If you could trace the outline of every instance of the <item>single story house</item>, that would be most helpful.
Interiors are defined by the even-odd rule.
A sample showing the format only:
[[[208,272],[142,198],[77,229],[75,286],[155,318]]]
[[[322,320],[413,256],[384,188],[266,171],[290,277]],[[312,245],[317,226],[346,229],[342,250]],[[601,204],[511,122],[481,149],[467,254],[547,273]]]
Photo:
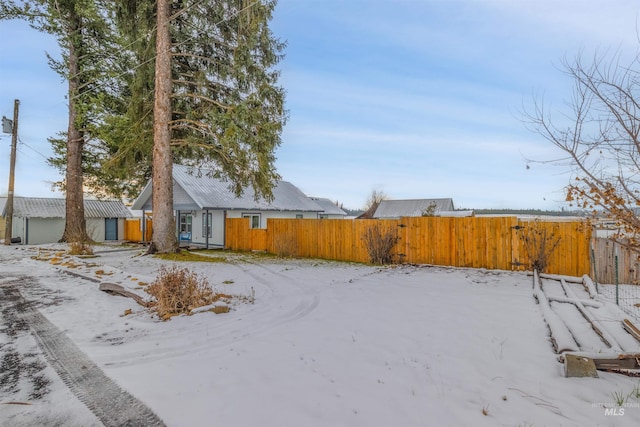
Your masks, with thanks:
[[[58,242],[64,233],[66,210],[66,200],[62,198],[48,198],[14,197],[13,202],[12,235],[13,239],[19,237],[22,244],[35,244],[54,243]],[[124,236],[124,219],[131,217],[131,213],[120,200],[90,200],[84,199],[84,204],[87,232],[94,241],[98,242],[122,240]],[[0,212],[2,217],[6,218],[6,197],[0,197]],[[4,237],[4,227],[1,233]]]
[[[223,247],[225,243],[225,222],[227,218],[249,218],[251,228],[266,228],[268,218],[294,218],[316,219],[325,209],[308,197],[294,185],[285,181],[278,181],[273,189],[273,199],[270,203],[260,197],[256,200],[254,191],[249,187],[239,198],[230,190],[228,182],[208,175],[206,170],[182,165],[173,165],[173,205],[176,221],[176,232],[179,240],[211,247]],[[152,211],[152,184],[150,180],[132,206],[133,210]]]
[[[324,210],[318,213],[318,218],[323,219],[344,219],[348,214],[337,205],[329,199],[325,198],[313,197],[309,198]]]
[[[452,198],[436,198],[434,199],[419,199],[397,200],[381,200],[372,216],[375,219],[397,219],[403,217],[438,216],[473,216],[473,211],[455,211]]]

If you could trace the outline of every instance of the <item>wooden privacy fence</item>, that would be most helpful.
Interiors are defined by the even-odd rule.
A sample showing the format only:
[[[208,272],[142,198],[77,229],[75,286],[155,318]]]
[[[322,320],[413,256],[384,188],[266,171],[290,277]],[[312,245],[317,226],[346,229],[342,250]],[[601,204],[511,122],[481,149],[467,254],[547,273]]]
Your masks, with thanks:
[[[593,241],[593,249],[594,253],[593,262],[594,271],[592,274],[597,283],[614,284],[616,280],[616,255],[618,266],[618,283],[623,284],[640,284],[640,252],[627,246],[624,241],[617,241],[607,238],[595,238]]]
[[[145,237],[143,240],[143,232],[141,224],[142,219],[126,219],[124,227],[124,240],[133,242],[150,241],[152,237],[152,220],[147,219],[146,222],[145,233]]]
[[[550,238],[558,241],[557,246],[548,261],[547,273],[579,276],[590,273],[590,229],[580,222],[559,222],[521,221],[514,217],[481,217],[459,218],[429,217],[412,217],[390,220],[268,219],[267,229],[249,229],[249,219],[227,219],[225,247],[235,250],[261,250],[280,255],[361,262],[369,262],[369,255],[363,240],[363,235],[368,228],[375,226],[396,231],[399,240],[393,251],[396,258],[402,262],[448,266],[511,270],[525,270],[530,265],[529,254],[523,238],[534,226],[545,231]]]

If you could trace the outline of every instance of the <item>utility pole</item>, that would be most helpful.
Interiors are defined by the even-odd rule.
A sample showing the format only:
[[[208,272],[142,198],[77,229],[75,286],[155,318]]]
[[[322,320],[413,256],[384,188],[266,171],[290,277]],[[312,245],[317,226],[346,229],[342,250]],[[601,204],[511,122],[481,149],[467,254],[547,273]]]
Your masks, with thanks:
[[[5,211],[6,213],[5,232],[4,245],[11,245],[12,233],[12,223],[13,211],[14,191],[15,169],[18,126],[18,114],[20,101],[17,98],[14,102],[14,112],[11,132],[12,136],[10,159],[10,164],[9,185]]]

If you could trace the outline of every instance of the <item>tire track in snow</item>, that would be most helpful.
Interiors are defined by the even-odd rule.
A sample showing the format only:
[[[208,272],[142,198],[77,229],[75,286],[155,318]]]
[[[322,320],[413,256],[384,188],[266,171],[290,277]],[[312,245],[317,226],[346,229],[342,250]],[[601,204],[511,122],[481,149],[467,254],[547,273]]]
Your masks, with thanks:
[[[187,349],[182,345],[173,345],[171,339],[162,340],[167,344],[161,348],[155,347],[152,353],[147,350],[136,350],[128,352],[121,352],[104,365],[114,367],[131,366],[136,364],[182,356],[223,347],[253,336],[258,336],[282,325],[305,318],[317,308],[321,298],[308,292],[293,279],[282,273],[255,263],[250,263],[251,269],[243,268],[239,265],[231,264],[244,274],[269,291],[269,299],[263,304],[256,304],[249,310],[243,313],[241,317],[222,321],[213,325],[204,322],[199,327],[206,331],[207,339],[197,343],[193,343]],[[287,298],[279,298],[272,293],[274,281],[268,277],[277,277],[279,281],[274,283],[286,283],[286,289],[278,289]],[[266,277],[251,270],[256,268],[267,273]],[[282,303],[279,311],[273,304],[274,299]],[[189,333],[196,333],[193,323],[189,328]],[[181,334],[179,330],[171,333]],[[215,330],[207,330],[213,326]],[[246,324],[252,325],[249,329]]]
[[[20,280],[2,284],[4,292],[8,297],[5,301],[11,302],[18,315],[28,324],[38,345],[44,353],[46,359],[75,396],[87,406],[106,427],[127,426],[133,427],[152,426],[164,426],[164,424],[146,405],[124,390],[102,372],[100,368],[94,363],[61,331],[33,307],[31,303],[23,298],[18,289],[18,285],[24,285],[25,277]]]

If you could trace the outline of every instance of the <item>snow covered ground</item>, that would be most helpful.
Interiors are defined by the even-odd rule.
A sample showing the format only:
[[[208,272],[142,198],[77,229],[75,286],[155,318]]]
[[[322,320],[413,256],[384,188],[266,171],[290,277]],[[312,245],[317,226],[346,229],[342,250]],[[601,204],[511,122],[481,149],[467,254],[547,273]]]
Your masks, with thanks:
[[[205,277],[218,292],[256,298],[253,304],[238,300],[228,314],[200,313],[163,322],[130,299],[99,292],[97,280],[117,283],[143,294],[141,284],[153,282],[160,266],[172,263],[142,254],[138,251],[96,246],[97,258],[52,260],[51,247],[0,246],[0,287],[22,279],[20,293],[65,334],[116,383],[150,407],[169,426],[546,426],[640,425],[640,379],[601,372],[599,378],[563,378],[563,366],[554,354],[540,308],[533,299],[532,278],[523,273],[419,266],[378,267],[313,260],[286,260],[222,252],[212,255],[226,262],[180,264]],[[0,425],[101,425],[98,419],[72,394],[47,363],[27,328],[11,332],[5,325],[12,313],[0,309],[0,364],[4,370],[16,362],[24,368],[12,378],[0,371]],[[626,396],[623,407],[615,404],[618,395]]]

